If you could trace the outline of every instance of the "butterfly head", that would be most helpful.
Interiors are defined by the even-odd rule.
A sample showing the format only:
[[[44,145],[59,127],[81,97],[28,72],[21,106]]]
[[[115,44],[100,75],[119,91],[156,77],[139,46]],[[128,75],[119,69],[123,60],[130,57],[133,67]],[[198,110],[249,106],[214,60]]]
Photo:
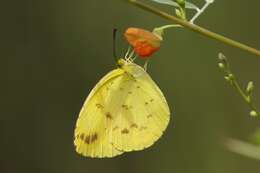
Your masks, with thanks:
[[[122,58],[119,58],[117,61],[117,66],[120,68],[125,68],[127,66],[138,66],[133,62],[134,60],[130,58],[124,58],[126,59]]]
[[[126,65],[127,64],[126,60],[125,60],[122,58],[121,58],[117,60],[117,64],[120,68]]]
[[[142,76],[147,73],[145,71],[141,66],[140,66],[131,61],[126,59],[120,58],[117,62],[118,67],[125,71],[126,73],[135,78],[141,77]]]

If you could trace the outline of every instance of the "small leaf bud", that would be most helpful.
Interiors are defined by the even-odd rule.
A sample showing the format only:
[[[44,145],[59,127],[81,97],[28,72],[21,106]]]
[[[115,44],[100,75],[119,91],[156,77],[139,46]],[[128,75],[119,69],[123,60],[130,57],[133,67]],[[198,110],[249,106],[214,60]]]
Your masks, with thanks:
[[[224,79],[229,82],[231,81],[229,77],[228,76],[224,76]]]
[[[251,81],[250,81],[247,86],[247,87],[246,91],[248,95],[251,95],[254,89],[254,83]]]
[[[227,59],[223,53],[219,53],[218,56],[219,61],[223,62],[224,63],[228,62],[227,61]]]
[[[175,9],[175,11],[176,15],[180,18],[182,18],[182,14],[180,10],[179,9]]]
[[[226,69],[225,68],[225,65],[222,63],[218,63],[219,68],[222,70]]]
[[[230,80],[234,80],[235,78],[233,74],[229,74],[228,76]]]
[[[252,110],[250,113],[251,118],[252,117],[254,117],[258,116],[258,113],[256,111]]]
[[[185,0],[177,0],[177,2],[180,6],[184,6],[185,4]]]

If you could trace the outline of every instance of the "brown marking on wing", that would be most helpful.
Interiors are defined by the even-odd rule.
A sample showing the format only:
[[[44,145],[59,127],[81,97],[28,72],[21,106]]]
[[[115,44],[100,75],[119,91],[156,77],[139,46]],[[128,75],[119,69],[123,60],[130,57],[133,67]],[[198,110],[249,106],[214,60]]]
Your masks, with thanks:
[[[150,114],[146,116],[148,117],[146,118],[151,118],[152,116],[152,114]]]
[[[85,135],[84,133],[83,133],[81,135],[80,133],[80,138],[83,142]]]
[[[132,108],[127,105],[123,104],[122,107],[123,108],[126,110],[129,110],[127,109]]]
[[[112,120],[113,118],[110,112],[107,112],[105,115],[107,119],[108,119]]]
[[[90,144],[94,142],[98,139],[98,137],[97,133],[95,133],[91,135],[85,137],[84,141],[86,144]]]
[[[86,136],[84,140],[85,143],[88,144],[89,144],[91,140],[90,137],[91,136]]]
[[[102,109],[105,107],[101,104],[97,103],[96,106],[97,108]]]
[[[123,134],[128,134],[129,132],[130,131],[126,128],[125,128],[120,132]]]
[[[138,128],[138,125],[136,123],[132,123],[130,127],[131,128]]]

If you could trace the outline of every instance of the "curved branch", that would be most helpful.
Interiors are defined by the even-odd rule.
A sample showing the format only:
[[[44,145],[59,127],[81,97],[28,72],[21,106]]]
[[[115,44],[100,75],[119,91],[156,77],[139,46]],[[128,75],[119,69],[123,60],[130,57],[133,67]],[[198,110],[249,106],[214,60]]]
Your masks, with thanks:
[[[193,31],[199,33],[203,35],[221,42],[234,47],[241,49],[250,53],[256,55],[260,57],[260,50],[254,48],[246,45],[237,41],[233,40],[219,34],[215,33],[211,31],[201,27],[188,22],[188,21],[183,20],[176,17],[160,10],[156,8],[141,2],[137,0],[126,0],[131,4],[150,12],[155,14],[166,19],[173,21],[176,23]]]

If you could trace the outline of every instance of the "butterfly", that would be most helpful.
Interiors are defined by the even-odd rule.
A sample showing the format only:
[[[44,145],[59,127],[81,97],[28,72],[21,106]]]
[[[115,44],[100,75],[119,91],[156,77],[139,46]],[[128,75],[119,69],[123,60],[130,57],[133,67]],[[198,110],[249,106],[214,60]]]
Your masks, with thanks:
[[[126,152],[142,150],[152,145],[161,137],[169,122],[170,116],[170,111],[166,100],[162,92],[143,67],[135,64],[131,58],[124,58],[117,61],[118,67],[110,72],[101,79],[92,90],[86,100],[81,110],[76,123],[74,138],[74,143],[76,150],[76,152],[84,156],[96,158],[113,157]]]

